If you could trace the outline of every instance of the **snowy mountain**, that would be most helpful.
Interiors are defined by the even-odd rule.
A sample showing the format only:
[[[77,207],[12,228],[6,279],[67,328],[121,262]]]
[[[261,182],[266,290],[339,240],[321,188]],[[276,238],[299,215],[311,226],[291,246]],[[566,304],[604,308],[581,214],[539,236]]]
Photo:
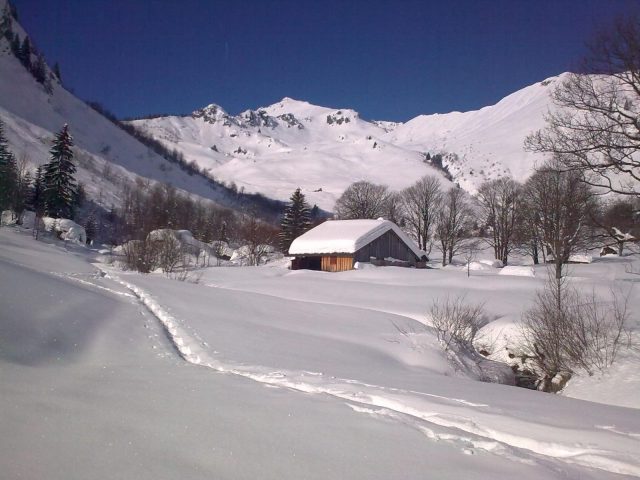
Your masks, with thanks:
[[[286,201],[296,187],[300,187],[310,203],[331,211],[336,200],[350,183],[364,179],[400,190],[427,174],[441,176],[443,183],[456,182],[472,194],[484,180],[506,175],[524,181],[539,158],[523,150],[525,136],[543,126],[543,115],[551,105],[549,94],[560,77],[555,77],[525,88],[508,96],[496,104],[476,111],[418,116],[406,123],[363,120],[354,109],[328,108],[289,98],[269,106],[232,115],[214,103],[187,115],[133,120],[128,123],[168,148],[184,155],[185,162],[194,164],[207,175],[231,188],[224,188],[201,175],[186,170],[162,157],[63,88],[54,76],[49,91],[31,75],[11,52],[9,42],[3,37],[0,41],[0,118],[5,124],[10,146],[18,158],[25,158],[32,168],[49,160],[50,139],[67,122],[75,139],[79,179],[90,196],[106,207],[117,203],[123,181],[157,181],[170,183],[180,189],[225,205],[237,206],[236,192],[259,193],[273,199]],[[12,28],[23,39],[27,34],[16,21]]]
[[[131,123],[167,146],[183,153],[187,161],[194,161],[216,179],[237,184],[239,188],[252,192],[260,192],[270,197],[286,201],[296,187],[301,187],[310,202],[329,210],[345,188],[354,181],[364,179],[387,184],[393,188],[403,188],[425,174],[438,174],[436,169],[425,163],[424,155],[392,144],[384,139],[387,132],[385,128],[361,119],[354,110],[325,108],[285,97],[281,102],[259,110],[248,110],[236,116],[230,115],[220,106],[212,104],[187,116],[175,116],[136,120]]]
[[[559,76],[523,89],[505,98],[496,104],[476,111],[418,116],[405,124],[392,122],[363,120],[355,110],[328,108],[288,98],[270,106],[231,115],[215,103],[186,116],[173,116],[136,120],[131,123],[165,144],[182,152],[188,161],[194,161],[217,179],[234,183],[248,191],[260,192],[270,197],[285,200],[296,187],[301,187],[312,203],[331,210],[336,199],[350,183],[363,179],[388,185],[393,189],[403,189],[425,174],[443,175],[433,164],[432,157],[440,153],[442,166],[448,170],[453,180],[473,194],[484,180],[508,175],[523,181],[531,172],[537,158],[522,148],[525,136],[544,125],[543,116],[550,106],[549,94]]]

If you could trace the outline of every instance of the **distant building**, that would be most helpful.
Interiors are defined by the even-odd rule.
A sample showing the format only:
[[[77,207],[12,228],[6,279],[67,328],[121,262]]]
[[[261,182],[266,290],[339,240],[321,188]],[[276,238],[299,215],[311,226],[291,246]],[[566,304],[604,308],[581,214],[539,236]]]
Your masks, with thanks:
[[[307,269],[334,272],[354,269],[355,262],[370,262],[376,265],[390,265],[424,267],[427,259],[425,252],[421,251],[407,235],[395,224],[384,219],[372,220],[360,219],[356,220],[329,220],[310,230],[294,240],[289,249],[289,255],[294,256],[291,266],[292,270]]]

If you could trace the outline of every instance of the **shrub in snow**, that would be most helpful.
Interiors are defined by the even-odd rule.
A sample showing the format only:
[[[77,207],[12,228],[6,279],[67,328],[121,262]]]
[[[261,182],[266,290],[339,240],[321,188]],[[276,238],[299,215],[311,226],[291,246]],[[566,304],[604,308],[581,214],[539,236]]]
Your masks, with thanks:
[[[631,337],[626,325],[629,316],[628,307],[628,296],[623,298],[614,291],[609,302],[601,302],[595,297],[595,293],[588,295],[581,294],[567,284],[565,278],[550,278],[542,291],[537,293],[534,306],[523,315],[523,331],[525,355],[531,360],[533,368],[539,378],[538,387],[542,391],[555,392],[561,389],[574,372],[581,370],[589,374],[606,369],[614,362],[619,348],[625,344],[629,345]]]
[[[230,261],[240,265],[249,266],[253,266],[268,262],[270,257],[271,257],[276,253],[276,249],[270,245],[263,245],[261,244],[254,247],[249,245],[245,245],[233,251]]]
[[[473,341],[477,333],[485,322],[484,308],[484,304],[471,304],[466,302],[464,294],[453,298],[448,296],[443,299],[435,299],[429,311],[429,315],[432,325],[436,330],[438,339],[444,344],[446,351],[454,344],[460,347],[471,350],[473,349]]]
[[[86,244],[86,233],[84,228],[73,221],[68,219],[59,218],[43,217],[42,220],[45,231],[50,232],[54,232],[60,239],[77,243],[82,245]]]
[[[157,251],[159,243],[147,240],[131,240],[122,246],[122,250],[124,255],[124,264],[125,268],[143,273],[149,273],[157,268],[157,260],[158,256]]]

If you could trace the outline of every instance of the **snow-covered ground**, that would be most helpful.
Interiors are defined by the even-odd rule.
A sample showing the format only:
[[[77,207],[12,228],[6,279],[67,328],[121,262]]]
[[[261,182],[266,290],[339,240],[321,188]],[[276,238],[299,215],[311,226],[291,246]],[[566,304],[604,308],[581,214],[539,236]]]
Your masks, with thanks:
[[[432,298],[465,290],[470,301],[484,301],[492,324],[512,325],[542,282],[542,267],[535,267],[536,277],[499,275],[493,268],[474,270],[468,279],[462,266],[436,270],[377,268],[333,274],[273,267],[207,268],[197,284],[120,271],[96,261],[96,256],[77,246],[37,242],[15,228],[0,228],[0,431],[0,460],[5,478],[279,478],[514,478],[620,478],[640,475],[640,395],[637,352],[625,352],[620,365],[603,378],[579,378],[570,382],[566,393],[598,403],[472,380],[472,374],[454,369],[425,323],[425,312]],[[603,293],[615,278],[629,286],[633,277],[624,273],[632,258],[595,260],[592,264],[572,266],[572,282]],[[640,308],[638,294],[631,297],[633,312]]]

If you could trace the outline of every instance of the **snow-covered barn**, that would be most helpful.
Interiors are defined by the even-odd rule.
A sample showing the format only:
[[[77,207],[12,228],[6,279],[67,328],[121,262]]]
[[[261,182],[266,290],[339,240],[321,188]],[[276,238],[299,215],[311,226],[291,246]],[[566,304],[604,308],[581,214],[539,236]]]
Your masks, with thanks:
[[[375,220],[359,219],[357,220],[329,220],[315,227],[294,240],[289,249],[289,255],[293,256],[291,269],[308,269],[334,272],[354,269],[355,262],[371,262],[379,264],[394,264],[408,266],[417,266],[426,260],[426,256],[402,230],[392,222],[381,219]]]

